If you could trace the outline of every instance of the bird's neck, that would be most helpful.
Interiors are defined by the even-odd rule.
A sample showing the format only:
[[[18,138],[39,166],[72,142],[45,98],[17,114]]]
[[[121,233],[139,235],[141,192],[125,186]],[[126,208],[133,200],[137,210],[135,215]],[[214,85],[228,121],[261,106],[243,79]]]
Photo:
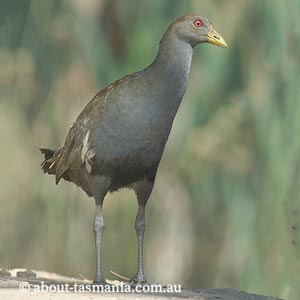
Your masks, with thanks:
[[[176,113],[179,106],[187,85],[190,71],[193,51],[192,47],[187,43],[177,38],[173,32],[168,34],[165,34],[160,43],[159,49],[156,58],[151,66],[156,81],[159,82],[163,89],[161,92],[165,93],[165,99],[168,99]]]
[[[178,38],[174,32],[170,32],[164,35],[160,42],[159,48],[156,59],[155,58],[154,64],[158,63],[168,69],[170,68],[174,69],[178,69],[179,72],[181,72],[183,67],[189,70],[191,63],[192,58],[193,50],[190,44]]]

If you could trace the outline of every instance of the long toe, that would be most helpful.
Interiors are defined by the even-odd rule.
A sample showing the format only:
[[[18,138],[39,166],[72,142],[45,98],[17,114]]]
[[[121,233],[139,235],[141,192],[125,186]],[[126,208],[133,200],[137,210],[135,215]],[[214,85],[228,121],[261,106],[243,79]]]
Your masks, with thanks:
[[[130,286],[133,287],[137,286],[138,285],[150,285],[146,279],[144,278],[140,278],[137,276],[135,276],[131,278],[129,282]]]
[[[105,280],[96,280],[96,278],[93,282],[93,285],[109,286],[113,285],[109,283]]]

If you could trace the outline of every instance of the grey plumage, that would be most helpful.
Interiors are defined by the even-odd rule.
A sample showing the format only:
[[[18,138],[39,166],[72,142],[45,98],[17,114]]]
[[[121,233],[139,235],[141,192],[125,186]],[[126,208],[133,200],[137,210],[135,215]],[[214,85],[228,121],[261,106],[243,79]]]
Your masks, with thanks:
[[[145,206],[152,190],[158,166],[176,114],[187,86],[193,51],[193,47],[202,42],[209,42],[209,36],[212,31],[212,25],[207,19],[196,14],[188,14],[179,18],[172,23],[161,40],[157,56],[153,63],[142,71],[126,76],[103,89],[91,100],[79,115],[70,129],[62,148],[56,151],[41,149],[46,158],[41,167],[45,173],[55,174],[57,184],[61,178],[74,183],[82,188],[89,196],[93,196],[96,201],[96,212],[94,226],[96,242],[97,262],[95,282],[106,283],[101,270],[100,249],[100,243],[104,227],[102,212],[103,199],[108,191],[112,192],[123,187],[132,188],[136,193],[139,205],[135,226],[139,243],[139,253],[138,272],[132,281],[139,282],[145,282],[142,259],[143,236],[145,227],[144,220]],[[200,29],[195,26],[195,20],[201,20]]]

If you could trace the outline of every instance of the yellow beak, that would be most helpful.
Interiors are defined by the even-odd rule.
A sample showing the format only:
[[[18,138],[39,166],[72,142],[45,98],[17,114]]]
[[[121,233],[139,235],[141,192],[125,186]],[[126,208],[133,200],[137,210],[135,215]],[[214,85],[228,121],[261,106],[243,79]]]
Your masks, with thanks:
[[[214,45],[219,46],[223,48],[228,48],[228,46],[226,42],[222,36],[216,32],[213,26],[211,26],[211,29],[209,33],[208,34],[208,42]]]

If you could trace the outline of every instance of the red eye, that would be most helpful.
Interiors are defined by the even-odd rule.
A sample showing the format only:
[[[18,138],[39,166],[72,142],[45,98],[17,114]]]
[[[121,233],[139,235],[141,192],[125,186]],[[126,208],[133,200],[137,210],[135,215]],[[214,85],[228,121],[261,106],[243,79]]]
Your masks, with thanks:
[[[196,20],[195,22],[194,20],[194,25],[197,27],[201,27],[202,25],[202,24],[201,20]]]

